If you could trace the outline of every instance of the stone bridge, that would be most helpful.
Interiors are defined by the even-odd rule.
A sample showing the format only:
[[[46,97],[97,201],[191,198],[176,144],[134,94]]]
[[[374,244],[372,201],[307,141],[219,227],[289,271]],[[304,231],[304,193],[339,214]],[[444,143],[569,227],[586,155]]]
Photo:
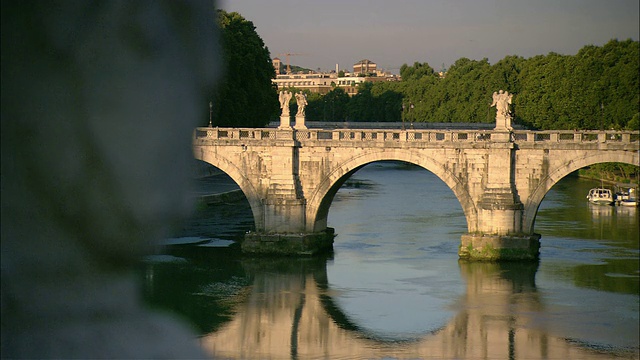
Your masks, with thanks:
[[[195,158],[211,164],[228,174],[239,186],[246,196],[254,214],[256,232],[246,235],[242,247],[245,252],[311,254],[332,247],[333,231],[327,227],[327,217],[334,196],[343,183],[360,168],[372,162],[389,160],[402,161],[420,166],[438,176],[453,192],[462,206],[467,222],[467,233],[461,237],[460,258],[495,260],[504,259],[535,259],[538,255],[540,235],[534,232],[535,217],[541,201],[554,184],[577,169],[597,163],[614,162],[639,165],[639,132],[592,131],[462,130],[319,129],[231,128],[204,127],[195,129],[193,147]]]

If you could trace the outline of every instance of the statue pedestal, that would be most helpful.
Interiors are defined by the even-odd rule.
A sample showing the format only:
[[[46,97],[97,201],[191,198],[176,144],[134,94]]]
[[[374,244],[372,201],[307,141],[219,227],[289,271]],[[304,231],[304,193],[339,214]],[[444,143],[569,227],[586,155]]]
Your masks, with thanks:
[[[494,142],[505,142],[503,143],[511,142],[512,137],[512,133],[507,130],[503,130],[499,132],[495,132],[491,134],[491,141]]]
[[[307,128],[305,124],[305,116],[296,116],[295,119],[295,124],[294,128],[298,130],[302,130],[307,129]]]
[[[493,131],[501,131],[508,132],[513,130],[511,123],[512,119],[510,115],[509,116],[505,116],[501,114],[497,114],[496,117],[496,126]]]
[[[280,121],[280,127],[279,125],[278,129],[289,129],[291,128],[290,121],[290,116],[282,116],[281,114]]]

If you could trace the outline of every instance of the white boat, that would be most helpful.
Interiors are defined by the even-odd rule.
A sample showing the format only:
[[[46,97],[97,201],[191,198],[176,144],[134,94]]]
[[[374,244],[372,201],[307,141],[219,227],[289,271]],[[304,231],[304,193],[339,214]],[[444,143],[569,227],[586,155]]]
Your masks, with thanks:
[[[587,196],[588,201],[595,204],[600,205],[611,205],[614,203],[614,199],[612,191],[610,189],[602,188],[592,188]]]
[[[621,206],[630,207],[638,207],[639,205],[637,200],[635,199],[624,199],[620,201],[617,203]]]
[[[633,187],[619,187],[621,190],[615,194],[615,198],[616,204],[620,206],[631,207],[638,207],[637,189]]]

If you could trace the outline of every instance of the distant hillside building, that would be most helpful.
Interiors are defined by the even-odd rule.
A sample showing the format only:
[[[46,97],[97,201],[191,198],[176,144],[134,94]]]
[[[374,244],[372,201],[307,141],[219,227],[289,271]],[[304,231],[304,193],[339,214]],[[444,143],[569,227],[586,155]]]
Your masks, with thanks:
[[[275,70],[276,75],[280,75],[281,73],[282,67],[282,63],[280,59],[276,57],[272,59],[272,63]]]
[[[314,93],[326,94],[336,85],[335,82],[337,74],[310,73],[312,74],[292,74],[278,75],[271,81],[277,86],[278,90],[294,87],[302,90],[306,89]]]
[[[376,73],[377,71],[377,65],[373,62],[367,59],[364,59],[360,61],[353,65],[353,73],[356,74],[365,74]]]
[[[391,81],[396,78],[377,77],[349,76],[340,77],[335,73],[312,73],[310,74],[277,75],[275,79],[272,79],[272,83],[276,85],[278,90],[282,90],[293,87],[302,90],[308,90],[313,93],[326,94],[335,87],[340,87],[350,96],[357,94],[359,85],[364,82]]]
[[[308,90],[314,93],[325,94],[337,87],[341,88],[350,96],[357,94],[359,85],[364,82],[391,81],[397,81],[398,77],[385,72],[377,70],[377,65],[371,61],[366,59],[354,64],[354,73],[345,73],[344,76],[339,76],[340,72],[336,64],[336,72],[321,73],[310,71],[306,73],[301,72],[289,74],[284,74],[282,61],[278,58],[274,58],[272,62],[276,71],[276,78],[272,79],[272,83],[276,85],[279,91],[290,88],[296,88],[302,90]],[[373,76],[362,76],[371,74]]]

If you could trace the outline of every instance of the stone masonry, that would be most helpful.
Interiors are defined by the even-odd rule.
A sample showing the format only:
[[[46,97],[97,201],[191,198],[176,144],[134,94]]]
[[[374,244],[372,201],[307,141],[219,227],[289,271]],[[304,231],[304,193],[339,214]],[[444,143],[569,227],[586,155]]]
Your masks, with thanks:
[[[493,260],[538,258],[539,237],[534,231],[534,218],[544,196],[556,182],[577,169],[600,162],[618,162],[638,165],[638,132],[439,130],[340,129],[328,130],[198,128],[195,132],[193,149],[195,158],[216,166],[231,176],[238,184],[247,197],[255,217],[256,233],[248,236],[243,247],[244,251],[286,253],[287,245],[277,246],[273,243],[294,241],[291,234],[299,234],[299,240],[325,233],[332,238],[333,234],[327,227],[327,215],[334,195],[348,177],[363,166],[375,161],[390,160],[403,161],[420,166],[432,172],[447,184],[461,203],[467,222],[467,233],[462,237],[460,252],[462,258]],[[312,253],[331,246],[332,241],[325,239],[318,247],[292,250],[293,254]],[[289,240],[284,240],[273,235],[286,235]],[[259,246],[261,241],[268,245],[264,247]]]

